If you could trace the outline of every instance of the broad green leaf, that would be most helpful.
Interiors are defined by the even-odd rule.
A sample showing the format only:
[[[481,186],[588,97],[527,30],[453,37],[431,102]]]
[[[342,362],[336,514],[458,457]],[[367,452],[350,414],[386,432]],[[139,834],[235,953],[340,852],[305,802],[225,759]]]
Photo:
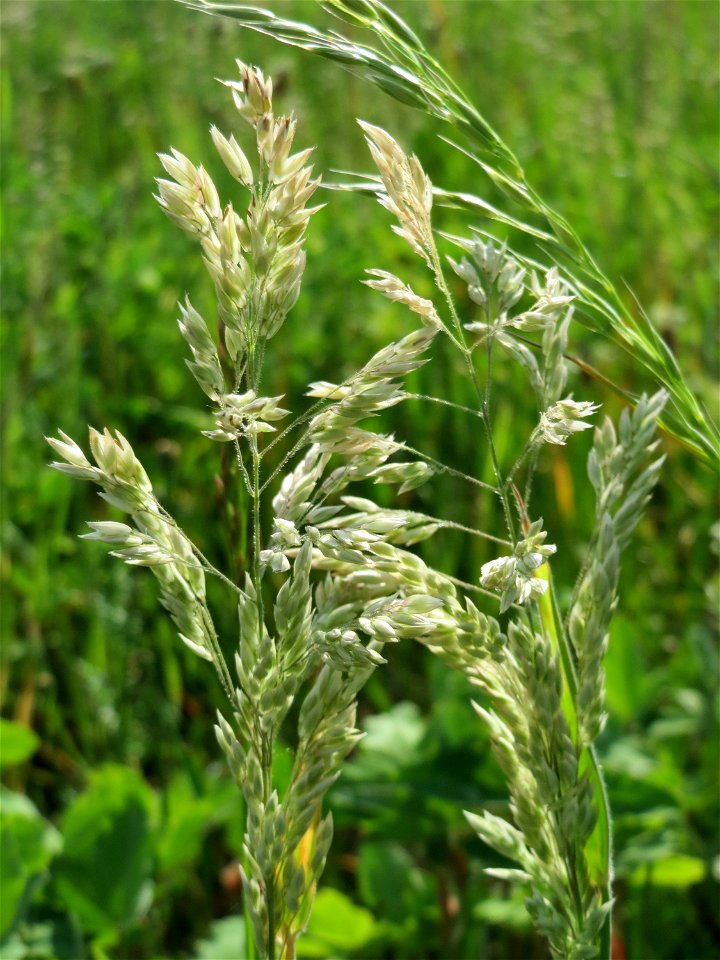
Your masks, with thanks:
[[[24,922],[18,930],[0,945],[0,960],[77,960],[86,955],[80,931],[70,918],[62,918],[52,921],[33,923]]]
[[[153,898],[151,880],[155,842],[153,831],[154,795],[137,771],[109,764],[93,773],[87,791],[77,797],[67,811],[63,822],[64,852],[58,864],[58,884],[67,907],[76,913],[87,931],[104,937],[114,935],[140,918]]]
[[[511,899],[500,899],[492,897],[482,900],[473,907],[473,918],[487,924],[492,924],[509,928],[520,931],[529,930],[531,922],[523,901],[523,896]]]
[[[358,882],[360,893],[365,903],[393,922],[402,923],[412,917],[416,918],[422,906],[427,887],[424,876],[408,853],[399,844],[388,841],[365,842],[359,850]]]
[[[655,886],[683,889],[703,881],[707,873],[707,864],[702,860],[693,856],[678,853],[673,855],[664,857],[646,865],[637,868],[630,879],[632,883],[641,885],[649,883]]]
[[[41,816],[34,804],[24,795],[12,792],[3,787],[0,791],[0,844],[2,851],[0,862],[0,938],[4,937],[13,926],[24,906],[24,899],[31,881],[43,873],[62,846],[62,839],[57,830]]]
[[[212,924],[210,934],[207,938],[200,940],[196,946],[195,960],[236,960],[247,955],[246,936],[246,923],[243,916],[231,916],[216,921]]]
[[[605,769],[614,773],[620,773],[636,780],[647,780],[658,765],[657,759],[649,755],[645,746],[637,736],[627,736],[616,741],[609,749],[604,760]]]
[[[356,906],[340,891],[330,888],[323,888],[317,895],[306,933],[298,942],[298,956],[303,957],[339,958],[345,953],[360,950],[372,937],[376,928],[376,922],[371,913],[364,909]]]
[[[413,764],[419,760],[421,744],[426,732],[427,722],[421,715],[418,706],[409,702],[401,702],[382,715],[370,717],[365,721],[366,737],[361,742],[358,763],[364,766],[391,771]]]
[[[39,745],[39,737],[30,728],[18,723],[0,718],[0,769],[22,763],[31,757]]]
[[[201,777],[199,788],[185,770],[181,771],[173,779],[165,792],[164,814],[162,828],[159,832],[157,848],[158,864],[163,872],[169,874],[198,860],[201,856],[203,839],[208,830],[219,822],[229,819],[240,812],[241,803],[235,784],[226,779],[214,779],[208,776]]]

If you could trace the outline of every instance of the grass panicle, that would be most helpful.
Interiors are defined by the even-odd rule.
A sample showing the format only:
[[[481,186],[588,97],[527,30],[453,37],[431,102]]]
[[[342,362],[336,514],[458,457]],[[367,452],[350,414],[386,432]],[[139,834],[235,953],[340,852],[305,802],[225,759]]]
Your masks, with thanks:
[[[433,475],[424,461],[390,461],[402,445],[356,425],[404,398],[402,379],[422,364],[437,330],[431,323],[383,349],[344,385],[312,384],[309,393],[318,399],[315,415],[302,417],[304,450],[275,497],[272,531],[262,529],[262,498],[265,487],[263,438],[288,416],[279,396],[262,396],[260,388],[266,344],[278,332],[298,296],[305,263],[303,244],[308,220],[317,209],[306,206],[318,184],[306,163],[310,150],[291,153],[296,119],[273,114],[273,83],[256,68],[239,63],[240,80],[227,82],[241,118],[254,130],[257,159],[255,169],[235,138],[212,128],[212,140],[223,162],[245,193],[246,217],[222,203],[208,172],[175,150],[159,158],[172,180],[158,179],[158,201],[170,220],[197,239],[218,300],[217,337],[188,299],[180,307],[179,328],[191,351],[188,367],[213,408],[213,429],[202,431],[207,438],[232,445],[252,504],[253,551],[241,586],[213,566],[157,502],[150,480],[126,439],[118,433],[89,431],[94,464],[66,433],[48,441],[61,460],[52,465],[65,474],[97,483],[107,503],[129,516],[132,525],[115,521],[92,522],[89,538],[110,544],[112,553],[134,566],[149,566],[160,584],[160,597],[182,640],[196,654],[214,665],[226,694],[227,710],[218,714],[215,735],[245,802],[246,820],[242,874],[245,900],[259,957],[292,958],[307,921],[334,832],[331,814],[322,815],[322,800],[360,736],[355,724],[357,694],[376,668],[387,643],[430,630],[440,599],[398,596],[394,586],[369,572],[367,558],[399,537],[405,543],[431,534],[436,528],[430,518],[385,512],[370,501],[336,500],[349,483],[368,477],[409,490]],[[207,603],[205,573],[219,576],[237,604],[239,627],[233,679]],[[291,709],[297,701],[296,750],[289,784],[280,796],[272,780],[273,757]],[[345,576],[314,583],[313,570],[327,569],[327,558],[340,559],[354,568]],[[299,452],[297,443],[285,460]]]
[[[244,217],[222,201],[208,172],[175,150],[160,159],[171,180],[158,180],[158,202],[168,217],[197,241],[217,295],[217,334],[186,299],[178,324],[192,356],[187,365],[213,410],[205,437],[229,446],[249,499],[252,550],[241,576],[234,580],[215,568],[160,505],[144,470],[124,436],[90,431],[93,463],[67,434],[51,440],[60,472],[98,484],[103,498],[131,521],[93,521],[89,538],[107,543],[114,554],[133,566],[149,566],[160,584],[160,598],[187,647],[214,665],[227,698],[214,732],[247,809],[241,875],[258,957],[291,960],[308,921],[333,834],[332,819],[322,802],[360,736],[356,722],[357,694],[399,641],[416,640],[469,679],[483,700],[475,705],[508,786],[508,815],[466,813],[469,824],[483,841],[517,866],[490,872],[527,888],[527,910],[556,958],[608,958],[613,904],[611,815],[594,744],[604,722],[604,656],[618,591],[619,558],[643,513],[661,466],[654,432],[668,395],[641,396],[615,429],[609,418],[597,429],[587,471],[597,499],[596,527],[566,618],[548,564],[565,547],[530,509],[533,482],[547,446],[563,446],[588,427],[599,405],[566,392],[570,371],[565,355],[572,321],[580,316],[584,295],[559,252],[569,250],[576,269],[595,269],[579,240],[531,192],[510,152],[394,13],[375,0],[333,1],[326,6],[382,38],[381,53],[241,6],[204,5],[285,39],[373,69],[372,79],[392,91],[403,90],[482,145],[481,166],[512,195],[545,216],[556,237],[552,264],[541,271],[489,237],[453,238],[462,254],[442,261],[433,224],[433,187],[420,162],[380,127],[361,124],[379,175],[374,188],[398,235],[425,264],[435,293],[421,298],[401,279],[379,268],[369,270],[369,288],[407,308],[417,327],[382,348],[343,382],[314,381],[307,392],[313,403],[297,417],[261,390],[266,350],[298,298],[305,266],[304,242],[317,186],[306,149],[293,153],[296,118],[273,113],[273,82],[258,69],[239,63],[240,79],[226,82],[242,120],[253,131],[252,163],[235,138],[212,128],[212,141],[243,195]],[[383,427],[384,411],[411,400],[434,399],[410,392],[405,379],[431,360],[437,338],[457,350],[476,402],[460,409],[481,430],[491,484],[423,453],[423,437],[398,440]],[[444,472],[465,483],[468,496],[486,498],[506,523],[503,537],[414,510],[385,507],[351,489],[357,482],[392,485],[402,494],[432,481]],[[514,450],[511,468],[498,453],[496,411],[504,399],[494,385],[498,363],[511,364],[530,382],[534,428]],[[495,555],[476,572],[476,583],[464,583],[407,549],[440,531],[487,538]],[[231,673],[207,603],[205,574],[218,576],[237,607],[238,636]],[[273,779],[273,758],[288,735],[295,745],[291,777],[281,792]],[[643,343],[649,367],[657,360],[640,325],[620,325],[635,346]],[[263,497],[275,485],[272,525],[264,523]],[[456,303],[447,280],[451,272],[463,282],[463,297]],[[269,468],[267,454],[282,443],[280,465]],[[676,382],[669,388],[678,411],[684,394]]]

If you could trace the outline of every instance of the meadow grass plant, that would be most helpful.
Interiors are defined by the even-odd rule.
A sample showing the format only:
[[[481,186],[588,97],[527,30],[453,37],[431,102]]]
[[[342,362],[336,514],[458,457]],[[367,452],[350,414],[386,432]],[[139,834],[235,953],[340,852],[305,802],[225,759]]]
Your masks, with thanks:
[[[305,263],[304,240],[320,178],[313,178],[309,148],[292,153],[297,121],[274,113],[272,83],[259,69],[239,63],[239,79],[226,82],[242,120],[254,131],[252,163],[235,137],[210,130],[217,153],[244,193],[239,209],[222,203],[209,173],[176,150],[160,158],[170,179],[158,179],[158,200],[165,214],[198,242],[218,299],[217,336],[187,298],[180,306],[179,327],[191,353],[187,365],[212,408],[204,436],[229,448],[251,508],[252,554],[240,581],[217,569],[160,504],[144,469],[121,433],[89,431],[92,462],[69,435],[50,440],[61,472],[97,484],[101,497],[131,520],[91,522],[87,539],[104,541],[126,564],[150,567],[182,642],[213,666],[227,698],[227,710],[217,716],[216,735],[247,809],[242,885],[258,956],[294,958],[332,840],[332,815],[322,813],[323,799],[357,740],[356,697],[394,642],[415,639],[469,678],[483,699],[476,706],[507,782],[513,823],[492,813],[466,812],[479,837],[518,866],[492,870],[493,875],[525,886],[529,912],[555,957],[609,957],[612,903],[611,816],[594,743],[605,722],[603,659],[618,589],[619,560],[653,488],[661,463],[653,433],[667,395],[641,396],[616,429],[608,418],[597,430],[587,469],[597,500],[596,528],[569,604],[563,612],[548,564],[558,548],[530,507],[538,463],[547,445],[563,445],[589,427],[598,405],[567,393],[566,345],[579,294],[560,269],[533,270],[504,245],[477,235],[446,238],[456,256],[441,258],[432,219],[435,191],[420,162],[379,127],[361,123],[377,171],[376,196],[394,219],[393,229],[428,269],[436,295],[422,298],[403,280],[378,267],[368,270],[367,286],[408,309],[418,319],[412,332],[384,347],[342,383],[312,382],[307,392],[314,402],[296,418],[262,388],[267,343],[279,333],[299,294]],[[405,379],[431,358],[436,339],[445,338],[458,353],[476,395],[475,407],[462,409],[492,462],[492,483],[422,453],[423,437],[399,438],[372,428],[384,411],[412,398]],[[350,491],[353,483],[394,485],[400,495],[432,480],[437,473],[452,473],[475,495],[491,498],[504,518],[504,538],[419,512],[388,507]],[[536,426],[505,468],[496,452],[492,372],[500,354],[528,377],[537,411]],[[469,584],[433,568],[408,548],[445,527],[486,538],[498,552]],[[239,636],[232,673],[207,600],[206,576],[218,577],[238,609]],[[273,780],[273,758],[281,738],[295,744],[290,785],[279,793]],[[263,503],[272,491],[272,524],[264,524]],[[449,286],[459,280],[466,294],[457,304]],[[442,397],[421,396],[422,401],[456,405]]]

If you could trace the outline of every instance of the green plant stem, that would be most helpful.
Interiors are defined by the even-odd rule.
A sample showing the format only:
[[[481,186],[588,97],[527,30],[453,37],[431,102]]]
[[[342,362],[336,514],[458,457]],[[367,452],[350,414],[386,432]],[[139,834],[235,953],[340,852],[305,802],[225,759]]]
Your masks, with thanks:
[[[244,481],[246,489],[251,497],[253,496],[252,482],[244,462],[239,441],[236,437],[234,443],[236,454],[236,460]]]
[[[532,457],[528,468],[524,493],[523,498],[526,505],[530,502],[535,475],[537,468],[540,448],[539,446],[535,446],[532,452]]]
[[[252,458],[252,497],[253,507],[252,511],[253,533],[253,583],[257,596],[258,623],[259,637],[261,637],[264,629],[264,608],[262,594],[260,554],[262,541],[261,536],[261,507],[260,460],[256,438],[251,438]]]
[[[194,594],[195,599],[200,610],[211,644],[212,661],[217,672],[225,693],[232,707],[236,708],[236,700],[232,680],[215,631],[214,625],[205,605],[204,599]]]
[[[430,395],[414,393],[407,393],[405,399],[417,399],[432,402],[452,408],[469,414],[478,418],[482,417],[481,412],[475,409]]]
[[[453,529],[486,539],[506,547],[511,547],[514,545],[509,541],[453,521],[437,520],[431,516],[426,517],[432,522],[436,522],[442,528]],[[494,593],[490,595],[496,596]]]
[[[538,446],[535,442],[536,433],[535,431],[528,441],[508,473],[505,481],[508,486],[511,483],[516,473],[523,465],[531,453],[536,451]],[[523,496],[523,502],[527,508],[528,496]]]
[[[482,390],[472,357],[472,352],[467,345],[462,323],[456,309],[453,298],[446,281],[437,249],[432,237],[429,246],[430,261],[436,283],[446,302],[456,330],[459,343],[471,381],[478,397],[480,412],[485,428],[499,497],[501,501],[507,529],[513,543],[518,542],[508,496],[507,484],[503,480],[500,470],[492,432],[489,411],[491,367],[491,338],[488,336],[488,366],[485,392]],[[486,306],[487,321],[490,326],[488,310]]]
[[[258,638],[262,644],[265,631],[264,604],[262,585],[262,571],[260,557],[262,543],[261,520],[261,502],[263,489],[260,478],[261,453],[259,449],[257,436],[248,437],[251,454],[250,492],[252,507],[253,548],[252,575],[257,612]],[[259,735],[260,758],[263,792],[263,803],[267,804],[272,792],[273,732],[260,730]],[[275,934],[275,881],[274,868],[265,877],[265,896],[268,921],[268,960],[275,960],[276,953]],[[248,379],[252,389],[257,393],[259,389],[264,348],[264,340],[258,344],[250,342],[248,352]],[[241,452],[238,447],[238,458],[243,467]]]
[[[501,473],[492,431],[490,412],[490,404],[492,365],[492,349],[494,338],[491,333],[487,338],[487,367],[485,392],[481,400],[482,417],[487,434],[490,453],[494,472],[500,491],[500,496],[508,532],[513,542],[517,543],[517,536],[510,506],[508,491],[509,478],[503,479]],[[475,370],[470,351],[467,351],[467,359],[475,373]],[[488,325],[490,323],[488,314]]]
[[[425,453],[404,443],[396,442],[394,445],[397,450],[402,450],[419,457],[436,468],[438,472],[444,473],[464,480],[472,484],[491,491],[495,493],[499,493],[498,488],[494,486],[446,465]]]
[[[274,915],[275,891],[275,886],[274,875],[272,874],[266,878],[266,899],[268,914],[268,956],[269,960],[275,960],[275,919]]]
[[[202,558],[198,551],[196,555],[202,561],[194,564],[176,554],[168,554],[174,562],[183,566],[193,569],[200,570],[218,578],[228,586],[235,592],[239,594],[243,592],[239,586]],[[194,546],[192,552],[196,552]]]
[[[496,602],[499,602],[499,595],[476,584],[472,584],[448,574],[443,574],[444,579],[448,580],[455,585],[467,590],[486,596],[492,599]]]

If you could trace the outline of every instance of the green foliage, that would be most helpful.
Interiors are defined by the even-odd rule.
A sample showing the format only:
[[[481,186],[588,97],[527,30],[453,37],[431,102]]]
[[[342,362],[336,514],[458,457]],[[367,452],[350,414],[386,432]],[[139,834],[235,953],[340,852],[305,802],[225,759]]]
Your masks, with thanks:
[[[47,470],[43,434],[107,420],[137,440],[137,450],[179,518],[212,558],[232,563],[245,538],[242,490],[233,491],[238,508],[220,512],[215,492],[221,471],[197,431],[196,386],[181,364],[186,350],[174,326],[178,293],[199,290],[196,306],[209,320],[213,312],[196,253],[159,218],[151,197],[157,152],[172,144],[192,156],[204,155],[208,120],[228,129],[230,115],[212,77],[231,73],[236,55],[283,79],[277,95],[302,115],[307,143],[318,143],[318,169],[370,169],[351,118],[360,115],[402,133],[438,184],[456,192],[468,187],[499,205],[500,191],[475,184],[471,163],[436,140],[437,127],[340,70],[172,4],[5,1],[3,16],[3,448],[1,657],[4,715],[35,731],[41,745],[28,763],[2,772],[57,827],[84,786],[86,773],[113,756],[152,785],[161,826],[153,832],[154,902],[137,927],[106,953],[115,958],[193,957],[218,917],[238,917],[241,899],[223,870],[241,851],[242,815],[206,730],[223,694],[189,653],[181,652],[144,576],[104,561],[103,549],[74,539],[84,517],[98,516],[98,501]],[[672,346],[693,389],[711,406],[717,377],[715,252],[718,37],[708,3],[569,2],[512,4],[456,2],[396,5],[523,161],[528,179],[573,225],[609,276],[628,282]],[[657,508],[643,521],[621,577],[622,608],[612,625],[607,660],[609,725],[600,744],[615,816],[619,940],[628,956],[667,959],[717,956],[716,883],[709,866],[717,853],[717,588],[713,581],[714,481],[671,443]],[[408,749],[393,751],[392,726],[376,744],[367,736],[331,797],[337,836],[327,869],[329,885],[376,915],[375,940],[357,949],[362,957],[482,956],[493,960],[540,955],[540,946],[502,918],[508,885],[482,876],[482,867],[508,865],[473,837],[457,811],[489,805],[502,815],[505,794],[482,728],[468,706],[469,687],[410,645],[399,645],[361,703],[362,728],[395,704],[417,703],[391,715]],[[386,217],[366,198],[332,193],[309,239],[307,298],[299,301],[292,323],[293,355],[278,342],[267,385],[296,399],[307,379],[339,379],[405,323],[397,309],[359,286],[363,268],[380,264],[410,277],[411,264],[388,233]],[[431,883],[435,901],[419,918],[418,940],[394,936],[383,908],[369,904],[359,890],[357,857],[364,844],[400,844]],[[59,861],[57,844],[37,876],[51,875],[44,887],[29,878],[25,919],[0,949],[2,957],[78,959],[89,955],[89,941],[51,878]],[[397,435],[428,435],[428,450],[485,479],[479,435],[439,406],[415,401],[397,411]],[[538,503],[558,513],[563,536],[589,536],[594,503],[585,490],[583,437],[574,457],[556,450],[536,482]],[[450,477],[408,495],[409,507],[488,527],[495,521],[488,508],[466,501]],[[625,388],[650,388],[632,360],[600,340],[576,336],[568,349]],[[491,555],[482,544],[441,530],[432,547],[433,559],[468,580]],[[526,385],[501,363],[496,374],[508,408],[498,450],[502,460],[525,425]],[[458,368],[448,354],[432,371],[414,374],[414,390],[468,403]],[[682,887],[699,869],[653,872],[678,856],[703,862],[704,880]],[[274,8],[291,19],[313,19],[316,8],[300,1]],[[290,772],[287,754],[275,757],[274,785],[281,795]],[[438,222],[450,234],[460,229],[458,213],[443,207]],[[464,903],[491,904],[480,921],[466,914]],[[618,414],[618,400],[607,392],[602,413]],[[557,556],[563,578],[580,558]],[[427,296],[420,276],[411,285]]]
[[[195,956],[196,960],[236,960],[236,957],[247,955],[246,927],[244,917],[227,917],[213,923],[208,937],[204,938],[197,943]]]
[[[18,922],[26,910],[33,892],[42,881],[43,875],[53,859],[63,847],[63,840],[58,832],[39,812],[33,803],[26,797],[3,788],[0,797],[0,835],[2,839],[3,856],[0,860],[0,885],[2,889],[0,925],[0,943]]]
[[[80,795],[65,812],[62,825],[64,848],[57,866],[56,878],[60,895],[85,929],[106,945],[113,945],[122,934],[123,928],[136,922],[147,911],[152,895],[153,837],[156,817],[153,794],[142,778],[127,768],[108,765],[93,771],[87,791]]]
[[[237,807],[237,795],[231,784],[223,780],[207,778],[204,785],[206,792],[199,792],[196,784],[186,771],[180,770],[164,790],[162,828],[157,834],[157,867],[172,882],[180,872],[191,868],[201,856],[205,839],[211,829],[233,814]]]
[[[298,942],[298,957],[317,958],[329,958],[362,956],[362,952],[372,938],[375,931],[376,925],[371,914],[366,910],[353,904],[349,898],[338,890],[326,887],[317,895],[306,936]]]
[[[0,768],[16,765],[25,762],[34,754],[39,744],[39,738],[33,731],[22,725],[0,718]]]
[[[424,922],[431,921],[437,917],[437,891],[430,875],[417,867],[409,853],[398,843],[383,840],[365,842],[360,846],[358,868],[358,890],[363,901],[378,915],[389,920],[393,926],[392,937],[398,945],[414,943],[420,944],[416,939]]]

